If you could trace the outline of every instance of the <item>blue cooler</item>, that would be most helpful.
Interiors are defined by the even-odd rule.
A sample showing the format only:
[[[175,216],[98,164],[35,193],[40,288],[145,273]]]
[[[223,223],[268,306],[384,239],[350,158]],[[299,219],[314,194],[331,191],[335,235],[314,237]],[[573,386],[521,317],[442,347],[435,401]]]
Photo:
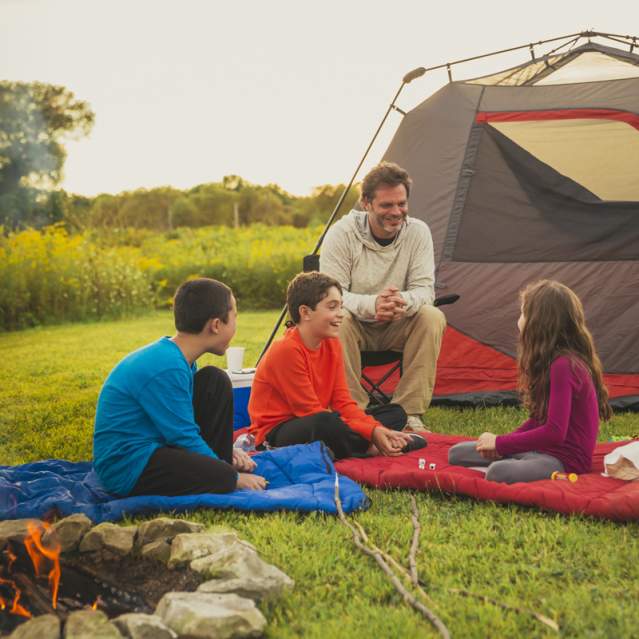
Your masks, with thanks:
[[[243,369],[242,372],[227,370],[225,371],[231,380],[233,388],[234,410],[234,418],[233,425],[235,430],[249,426],[250,422],[250,418],[248,412],[248,404],[253,380],[255,373],[255,369]]]

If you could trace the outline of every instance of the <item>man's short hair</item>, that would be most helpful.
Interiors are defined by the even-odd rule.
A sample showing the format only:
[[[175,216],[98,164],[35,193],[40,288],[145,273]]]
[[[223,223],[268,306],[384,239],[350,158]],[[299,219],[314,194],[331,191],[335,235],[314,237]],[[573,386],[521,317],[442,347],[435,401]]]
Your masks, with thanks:
[[[342,288],[338,281],[331,277],[323,273],[315,271],[311,272],[298,274],[289,284],[287,290],[287,302],[289,314],[294,324],[300,323],[300,314],[299,310],[300,306],[305,305],[314,310],[319,302],[327,295],[330,288],[336,287],[342,295]]]
[[[199,334],[203,329],[207,321],[217,318],[226,323],[229,317],[229,313],[232,309],[232,291],[226,284],[210,278],[199,278],[184,282],[178,288],[174,296],[173,307],[176,331],[194,334]]]
[[[408,172],[395,163],[383,161],[372,168],[364,178],[361,185],[361,200],[371,201],[374,199],[376,190],[381,186],[395,187],[403,184],[406,190],[407,198],[410,194],[410,189],[412,182],[408,174]]]

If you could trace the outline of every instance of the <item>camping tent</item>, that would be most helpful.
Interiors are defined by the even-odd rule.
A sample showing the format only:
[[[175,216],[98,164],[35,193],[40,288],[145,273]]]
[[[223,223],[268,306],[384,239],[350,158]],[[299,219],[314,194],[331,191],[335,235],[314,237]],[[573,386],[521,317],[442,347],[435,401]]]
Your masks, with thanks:
[[[528,283],[544,278],[556,279],[572,288],[583,300],[588,324],[597,343],[613,405],[639,409],[639,55],[629,51],[589,42],[563,53],[553,53],[490,76],[451,82],[405,115],[384,157],[406,168],[414,181],[409,214],[429,223],[435,247],[437,294],[459,293],[462,300],[445,309],[449,324],[439,360],[434,402],[482,404],[507,402],[516,398],[516,321],[519,314],[518,291]]]

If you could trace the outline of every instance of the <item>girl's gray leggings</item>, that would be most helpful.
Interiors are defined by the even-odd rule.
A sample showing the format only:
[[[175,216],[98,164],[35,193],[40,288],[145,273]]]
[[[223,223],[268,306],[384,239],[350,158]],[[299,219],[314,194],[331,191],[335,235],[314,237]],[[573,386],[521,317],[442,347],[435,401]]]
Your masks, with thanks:
[[[534,452],[519,453],[512,456],[498,460],[489,460],[482,457],[475,447],[476,441],[458,443],[450,448],[448,456],[449,464],[464,466],[487,466],[486,480],[510,484],[518,482],[528,482],[546,479],[550,479],[551,475],[554,471],[564,472],[564,466],[558,459],[550,455]]]

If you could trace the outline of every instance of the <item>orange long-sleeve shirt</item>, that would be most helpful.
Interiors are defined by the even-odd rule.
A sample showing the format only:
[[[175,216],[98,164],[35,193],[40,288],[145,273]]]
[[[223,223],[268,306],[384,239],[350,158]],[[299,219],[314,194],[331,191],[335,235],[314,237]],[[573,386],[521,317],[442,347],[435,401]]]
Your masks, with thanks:
[[[361,410],[351,396],[346,382],[341,344],[337,338],[324,338],[318,350],[311,350],[304,345],[296,327],[287,330],[284,336],[273,343],[259,364],[253,381],[248,408],[251,419],[250,431],[255,437],[258,446],[272,429],[281,423],[297,417],[302,417],[323,411],[335,411],[350,428],[370,441],[373,429],[380,424],[372,417]]]

